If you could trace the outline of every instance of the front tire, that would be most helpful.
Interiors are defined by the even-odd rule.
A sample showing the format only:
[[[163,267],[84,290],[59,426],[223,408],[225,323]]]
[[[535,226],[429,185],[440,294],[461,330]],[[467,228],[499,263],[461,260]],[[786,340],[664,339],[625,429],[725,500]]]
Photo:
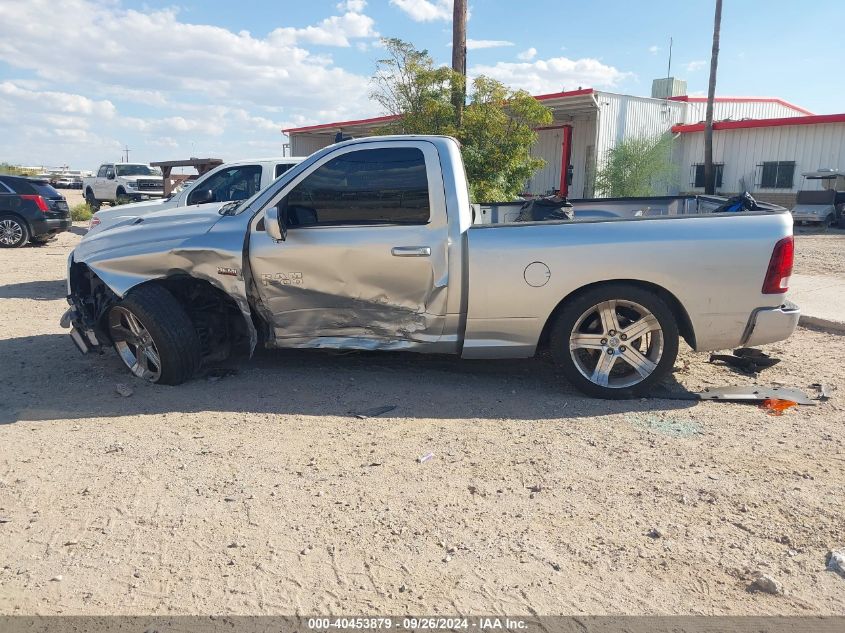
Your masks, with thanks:
[[[123,300],[111,308],[108,315],[108,330],[116,351],[123,362],[135,376],[156,384],[178,385],[194,376],[199,369],[201,358],[200,342],[195,329],[185,310],[172,294],[162,287],[154,285],[145,285],[131,291]]]
[[[0,248],[19,248],[26,244],[30,237],[27,223],[17,216],[13,215],[0,215]]]
[[[608,284],[584,292],[565,304],[552,329],[550,340],[552,356],[570,383],[590,396],[608,399],[623,399],[644,395],[671,372],[678,352],[679,336],[677,323],[671,310],[657,294],[635,286],[624,284]]]

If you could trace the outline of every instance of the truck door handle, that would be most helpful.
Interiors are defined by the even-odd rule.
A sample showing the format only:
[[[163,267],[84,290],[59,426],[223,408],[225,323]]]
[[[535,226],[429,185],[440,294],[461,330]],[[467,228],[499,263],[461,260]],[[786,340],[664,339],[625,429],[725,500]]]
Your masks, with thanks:
[[[391,249],[391,255],[399,257],[429,257],[431,254],[431,248],[427,246],[398,246]]]

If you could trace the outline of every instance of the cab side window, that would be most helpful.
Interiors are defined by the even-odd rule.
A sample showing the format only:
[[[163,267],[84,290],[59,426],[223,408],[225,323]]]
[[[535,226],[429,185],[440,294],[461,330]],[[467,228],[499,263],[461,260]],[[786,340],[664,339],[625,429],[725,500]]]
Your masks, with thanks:
[[[108,167],[108,165],[101,165],[98,171],[97,176],[99,178],[105,178]]]
[[[416,148],[381,148],[349,152],[331,160],[314,171],[293,189],[280,204],[280,211],[287,214],[288,226],[378,224],[427,224],[430,218],[430,208],[427,175],[423,152]]]
[[[287,171],[295,165],[282,163],[275,166],[275,170],[274,179],[285,173]]]
[[[196,204],[195,200],[203,196],[209,189],[213,194],[212,202],[220,202],[242,200],[248,199],[260,189],[262,169],[260,165],[246,165],[244,166],[235,166],[223,169],[211,176],[204,183],[197,183],[192,189],[188,197],[187,205]]]

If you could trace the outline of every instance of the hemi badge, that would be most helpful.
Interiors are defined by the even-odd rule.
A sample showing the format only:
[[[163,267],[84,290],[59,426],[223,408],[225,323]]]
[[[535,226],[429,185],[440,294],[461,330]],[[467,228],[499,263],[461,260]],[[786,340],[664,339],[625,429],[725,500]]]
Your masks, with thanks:
[[[216,272],[220,275],[236,276],[235,277],[239,276],[239,271],[238,269],[223,267],[218,267]]]

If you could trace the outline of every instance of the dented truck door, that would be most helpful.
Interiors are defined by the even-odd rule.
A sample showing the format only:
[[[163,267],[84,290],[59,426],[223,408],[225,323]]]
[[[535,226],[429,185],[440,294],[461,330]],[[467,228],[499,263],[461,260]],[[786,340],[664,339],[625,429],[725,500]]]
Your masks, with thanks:
[[[335,347],[359,349],[436,349],[445,324],[448,277],[448,233],[445,198],[438,152],[433,144],[417,139],[401,143],[367,142],[341,147],[325,156],[283,187],[264,208],[274,207],[287,228],[286,239],[275,241],[266,230],[263,211],[251,223],[249,262],[263,318],[272,324],[273,340],[269,344],[279,347]]]

